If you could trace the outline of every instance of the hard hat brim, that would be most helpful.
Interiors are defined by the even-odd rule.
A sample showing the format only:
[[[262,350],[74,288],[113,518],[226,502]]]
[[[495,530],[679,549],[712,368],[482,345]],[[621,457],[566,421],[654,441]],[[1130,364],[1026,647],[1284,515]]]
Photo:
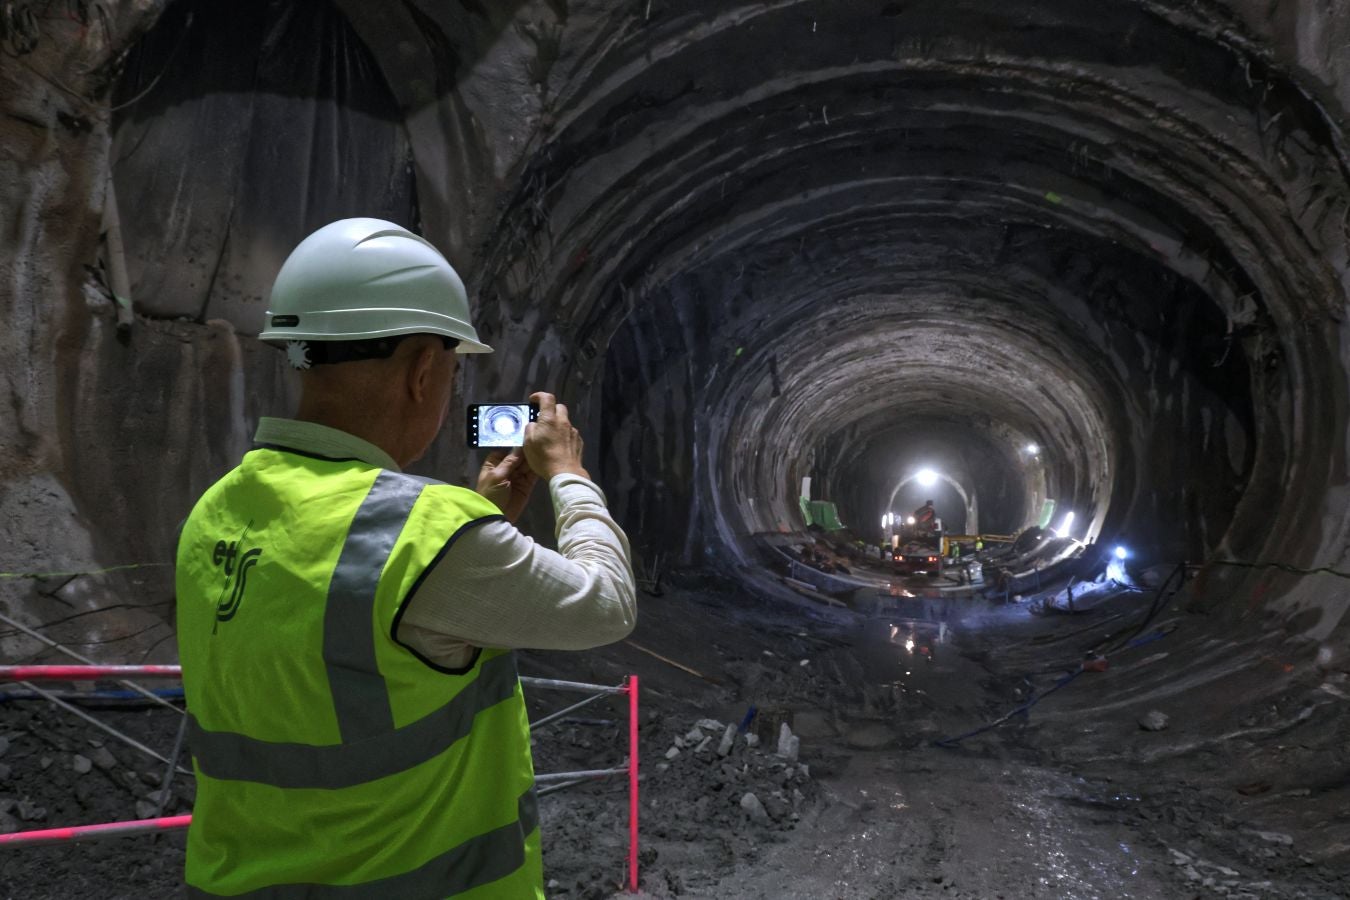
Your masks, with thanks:
[[[304,313],[293,326],[275,326],[271,310],[266,315],[267,325],[259,335],[262,341],[281,342],[297,340],[322,341],[357,341],[412,334],[434,334],[458,340],[457,354],[492,353],[493,349],[479,340],[475,329],[467,323],[452,317],[424,310],[392,310],[336,309]],[[373,328],[371,318],[386,319],[390,312],[401,313],[402,325]]]

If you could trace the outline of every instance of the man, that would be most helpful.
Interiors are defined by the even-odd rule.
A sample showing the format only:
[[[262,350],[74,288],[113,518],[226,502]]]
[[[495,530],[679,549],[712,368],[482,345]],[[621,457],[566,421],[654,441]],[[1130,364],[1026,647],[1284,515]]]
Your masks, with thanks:
[[[288,359],[303,372],[296,420],[262,419],[253,452],[202,497],[184,525],[177,556],[178,632],[198,789],[185,866],[189,896],[444,898],[543,898],[528,724],[511,648],[584,649],[621,639],[635,623],[635,592],[627,542],[581,463],[582,442],[564,407],[546,392],[531,395],[541,409],[519,449],[488,454],[474,492],[401,473],[429,447],[447,416],[458,353],[489,352],[470,323],[467,297],[458,275],[430,243],[389,222],[354,218],[323,227],[297,247],[276,278],[263,339],[287,342]],[[542,548],[513,528],[538,478],[547,481],[557,517],[558,554]]]
[[[930,531],[935,529],[936,517],[936,512],[933,500],[925,500],[925,505],[914,511],[914,516],[916,527],[921,531]]]

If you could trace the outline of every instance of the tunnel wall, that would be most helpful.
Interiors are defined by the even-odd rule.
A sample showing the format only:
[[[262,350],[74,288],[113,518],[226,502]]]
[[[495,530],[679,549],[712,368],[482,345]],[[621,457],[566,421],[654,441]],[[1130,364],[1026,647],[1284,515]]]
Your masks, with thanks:
[[[259,333],[271,283],[292,245],[325,223],[357,214],[387,219],[420,230],[410,146],[400,108],[367,48],[334,4],[223,4],[200,0],[174,0],[156,26],[127,57],[115,95],[113,169],[132,291],[143,314],[157,318],[222,319],[245,336]]]

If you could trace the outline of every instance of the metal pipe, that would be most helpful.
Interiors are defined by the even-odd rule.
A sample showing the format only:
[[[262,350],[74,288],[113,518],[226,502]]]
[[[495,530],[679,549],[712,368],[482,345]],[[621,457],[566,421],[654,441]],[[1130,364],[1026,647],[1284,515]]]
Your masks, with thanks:
[[[581,784],[585,783],[590,779],[576,779],[547,787],[536,791],[536,797],[541,797]]]
[[[137,706],[145,706],[139,694],[128,690],[54,690],[49,692],[54,696],[77,702],[98,702],[115,703],[115,701],[134,701]],[[0,703],[38,699],[44,699],[25,691],[13,690],[0,690]],[[183,688],[171,688],[153,689],[158,697],[181,700],[184,695]]]
[[[619,768],[553,773],[549,773],[535,776],[535,783],[545,784],[572,779],[588,779],[605,777],[617,774],[626,774],[630,769],[626,766]]]
[[[43,697],[50,702],[102,730],[131,747],[161,762],[168,764],[169,760],[155,751],[79,709],[29,682],[19,682],[25,687]],[[185,769],[178,768],[183,774],[192,775],[193,773]]]
[[[64,843],[153,832],[186,829],[191,822],[191,814],[173,817],[128,821],[0,834],[0,849],[41,844]]]
[[[70,657],[90,665],[97,665],[93,660],[56,642],[42,634],[3,614],[0,614],[0,621],[5,623]],[[118,678],[117,683],[144,696],[149,699],[176,712],[181,715],[186,715],[185,711],[150,691],[133,682]]]
[[[529,724],[531,731],[599,700],[608,698],[609,694],[596,694],[570,706],[541,718]]]
[[[522,676],[519,680],[524,686],[590,693],[620,694],[626,691],[625,686],[606,686],[567,681]]]
[[[155,818],[161,817],[170,797],[172,782],[177,769],[177,763],[183,747],[188,719],[185,717],[181,719],[168,765],[161,779],[161,784],[155,812]]]

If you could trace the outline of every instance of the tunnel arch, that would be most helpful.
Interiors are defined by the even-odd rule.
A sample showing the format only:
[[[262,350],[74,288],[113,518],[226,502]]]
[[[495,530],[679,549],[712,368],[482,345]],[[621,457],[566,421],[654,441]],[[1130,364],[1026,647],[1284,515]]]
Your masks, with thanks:
[[[959,533],[978,533],[978,506],[977,499],[967,492],[960,482],[944,472],[938,471],[936,475],[938,480],[950,486],[961,498],[964,505],[964,524],[962,529]],[[894,508],[896,498],[902,489],[918,480],[919,473],[913,473],[903,478],[893,487],[886,505],[887,511]]]
[[[1126,64],[1086,72],[1082,64],[1021,57],[936,52],[925,58],[886,59],[745,88],[682,118],[671,111],[709,88],[671,77],[686,90],[648,95],[641,106],[607,105],[611,154],[629,154],[611,193],[569,198],[579,245],[606,263],[591,270],[565,253],[541,253],[537,260],[573,263],[547,277],[581,353],[568,363],[576,387],[593,386],[608,347],[615,371],[651,354],[655,391],[688,395],[662,413],[702,420],[682,430],[714,450],[668,440],[660,458],[673,459],[688,516],[673,515],[667,527],[687,535],[717,530],[722,546],[791,520],[791,488],[825,440],[813,431],[806,398],[788,402],[779,380],[828,381],[821,368],[786,362],[791,333],[820,335],[820,297],[836,310],[870,293],[873,312],[897,303],[857,270],[830,273],[830,260],[783,249],[810,236],[853,234],[852,258],[885,273],[886,246],[912,251],[921,244],[893,238],[907,230],[959,258],[960,242],[943,240],[984,215],[1003,226],[1004,237],[942,273],[953,284],[1004,255],[1036,248],[1038,234],[1059,234],[1083,259],[1107,250],[1121,260],[1115,272],[1154,270],[1154,283],[1189,290],[1197,330],[1189,349],[1207,349],[1211,368],[1237,363],[1221,380],[1252,385],[1229,393],[1206,378],[1179,390],[1218,396],[1193,430],[1200,444],[1230,462],[1221,509],[1205,510],[1177,486],[1153,497],[1138,477],[1148,437],[1132,429],[1166,385],[1145,386],[1118,349],[1107,362],[1093,349],[1075,363],[1100,381],[1075,406],[1099,409],[1074,437],[1045,435],[1033,420],[1018,425],[1070,461],[1050,467],[1049,482],[1092,532],[1142,526],[1148,518],[1189,518],[1173,551],[1203,555],[1222,545],[1259,458],[1276,471],[1289,465],[1291,448],[1257,421],[1282,402],[1309,403],[1306,392],[1261,383],[1293,352],[1310,371],[1287,373],[1302,383],[1332,359],[1322,351],[1278,348],[1298,335],[1288,315],[1309,297],[1339,292],[1338,278],[1308,238],[1285,210],[1298,165],[1271,165],[1284,150],[1228,137],[1214,111],[1161,104],[1159,85],[1132,84]],[[1145,15],[1131,27],[1168,31],[1172,44],[1203,50],[1172,57],[1172,89],[1199,98],[1207,90],[1244,93],[1259,128],[1278,117],[1277,103],[1299,104],[1297,91],[1248,86],[1280,82],[1282,76],[1227,45]],[[813,101],[908,89],[912,97],[937,91],[940,101],[897,104],[913,112],[900,131],[932,141],[950,171],[962,168],[956,144],[978,148],[1003,135],[1003,179],[975,175],[989,168],[979,151],[965,150],[970,174],[924,174],[933,157],[911,153],[902,173],[874,169],[866,145],[901,146],[896,130],[866,110]],[[1045,276],[1043,294],[1065,293],[1058,303],[1078,310],[1054,319],[1054,328],[1097,332],[1143,328],[1158,311],[1125,295],[1112,299],[1104,275],[1078,298]],[[767,306],[746,284],[779,265],[810,273],[812,288]],[[790,109],[802,119],[777,133],[772,158],[754,158],[745,122],[763,122]],[[609,431],[643,430],[651,454],[655,424],[638,425],[643,413],[609,413]],[[777,433],[757,411],[771,404],[777,421],[805,423],[806,436]],[[657,149],[640,154],[616,137],[620,121]],[[989,310],[957,289],[926,303]],[[1204,84],[1187,54],[1222,68],[1219,84]],[[1325,172],[1340,170],[1339,153],[1332,141],[1318,149]],[[605,407],[641,405],[615,384]],[[1257,248],[1277,245],[1291,249],[1290,260],[1266,260]],[[553,171],[548,196],[567,194],[566,171]],[[726,409],[745,410],[740,431],[719,421]],[[941,270],[921,265],[901,274],[910,284]],[[776,434],[758,453],[740,434]],[[714,358],[713,342],[744,348],[739,356]],[[747,313],[729,322],[709,308],[739,307]],[[858,359],[883,352],[857,336]],[[658,109],[675,121],[658,142]],[[665,63],[690,50],[672,47],[654,56]],[[810,180],[809,167],[834,168],[819,184]],[[759,372],[753,383],[736,380],[734,368]],[[898,71],[915,80],[898,87],[884,80]],[[854,420],[830,416],[832,429],[852,429]],[[1032,404],[1042,416],[1056,401],[1040,397]],[[621,93],[629,83],[617,76],[602,83]],[[965,79],[964,107],[948,97]],[[1305,105],[1306,126],[1317,131],[1316,110]],[[592,184],[603,163],[582,163]],[[857,172],[830,161],[858,157]],[[973,112],[973,94],[995,96]],[[597,125],[579,108],[572,121]],[[878,323],[898,335],[906,323]],[[857,238],[872,222],[875,241]]]

